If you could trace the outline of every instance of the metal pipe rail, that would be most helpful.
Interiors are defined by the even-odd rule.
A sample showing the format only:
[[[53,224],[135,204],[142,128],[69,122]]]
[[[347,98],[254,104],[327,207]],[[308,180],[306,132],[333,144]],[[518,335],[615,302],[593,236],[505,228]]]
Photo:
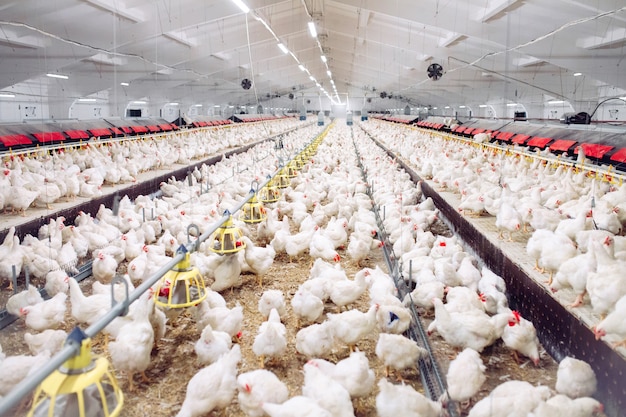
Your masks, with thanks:
[[[4,416],[25,396],[35,390],[42,381],[69,359],[79,353],[80,343],[68,340],[63,348],[42,367],[15,386],[0,402],[0,416]],[[119,316],[124,314],[128,311],[128,307],[159,280],[165,274],[179,263],[184,257],[184,253],[178,253],[173,259],[164,265],[140,285],[122,301],[117,303],[112,298],[113,304],[111,310],[84,331],[87,337],[93,337],[102,330],[112,321]],[[230,212],[225,214],[196,240],[185,245],[186,249],[190,252],[197,250],[200,244],[210,236],[229,219],[230,215],[237,213],[256,193],[251,189],[247,196]],[[259,188],[267,185],[284,167],[280,167],[261,184]],[[327,133],[326,129],[318,135],[306,146]]]
[[[423,387],[428,397],[434,401],[438,401],[446,391],[446,384],[444,379],[441,374],[439,366],[429,343],[427,334],[413,303],[412,302],[410,308],[413,319],[413,323],[407,331],[409,338],[413,340],[428,351],[428,358],[424,358],[419,360],[417,365],[419,369]],[[394,253],[380,213],[379,206],[374,202],[372,210],[375,215],[380,232],[379,237],[383,244],[382,249],[384,259],[398,291],[399,298],[403,299],[405,295],[410,294],[410,290],[407,286],[400,270],[398,260]],[[353,144],[357,157],[358,165],[361,171],[363,178],[368,185],[366,169],[363,166],[359,152],[353,137]],[[447,410],[450,417],[458,417],[457,409],[452,401],[448,401],[449,406]],[[368,196],[373,200],[373,190],[371,184],[367,189]]]

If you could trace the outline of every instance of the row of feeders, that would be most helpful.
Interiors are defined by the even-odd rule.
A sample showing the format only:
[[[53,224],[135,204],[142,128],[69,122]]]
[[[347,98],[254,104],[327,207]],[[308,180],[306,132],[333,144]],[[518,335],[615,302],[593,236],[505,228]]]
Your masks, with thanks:
[[[67,343],[80,343],[80,351],[47,377],[36,390],[32,407],[27,417],[48,417],[68,415],[79,417],[116,417],[120,415],[123,404],[123,394],[107,359],[103,357],[93,357],[91,351],[91,341],[81,329],[77,327],[69,334]],[[183,259],[160,279],[155,289],[154,298],[155,304],[167,310],[180,309],[197,305],[207,297],[207,290],[198,268],[191,266],[189,253],[185,245],[180,245],[176,254],[184,254]],[[266,219],[266,211],[262,203],[271,203],[279,200],[281,188],[286,188],[298,171],[314,153],[322,138],[320,137],[298,155],[259,191],[257,182],[253,182],[251,192],[255,193],[242,208],[240,219],[247,223],[258,223]],[[235,226],[231,214],[227,211],[223,214],[229,218],[210,236],[210,250],[221,255],[233,254],[246,248],[241,229]]]

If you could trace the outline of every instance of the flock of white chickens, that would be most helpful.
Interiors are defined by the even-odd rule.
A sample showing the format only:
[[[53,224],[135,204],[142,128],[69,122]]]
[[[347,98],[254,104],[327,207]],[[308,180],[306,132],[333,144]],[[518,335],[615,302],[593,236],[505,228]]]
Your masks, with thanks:
[[[533,324],[508,308],[503,279],[479,265],[456,238],[434,234],[431,229],[439,213],[430,200],[422,200],[421,190],[360,130],[336,125],[273,207],[267,206],[268,219],[253,227],[237,222],[244,229],[246,249],[234,255],[215,255],[204,242],[191,258],[212,288],[206,300],[183,314],[195,321],[193,350],[198,370],[186,384],[185,396],[172,409],[179,417],[208,415],[213,410],[234,408],[249,416],[441,416],[452,400],[461,404],[468,416],[590,416],[602,411],[602,405],[590,397],[595,391],[595,376],[589,365],[569,357],[561,362],[554,386],[535,386],[527,381],[509,380],[475,402],[489,371],[480,354],[498,342],[536,366],[541,364],[540,348]],[[18,380],[60,348],[66,333],[58,329],[68,317],[80,325],[90,325],[107,311],[110,302],[108,282],[121,271],[131,287],[147,278],[169,260],[179,245],[196,238],[188,235],[188,224],[197,224],[201,232],[220,218],[224,210],[233,207],[250,191],[250,182],[271,173],[277,166],[264,166],[257,157],[272,151],[266,143],[193,173],[191,181],[172,181],[162,184],[163,199],[122,199],[117,217],[104,206],[95,216],[81,214],[70,227],[60,217],[28,242],[4,241],[17,247],[42,244],[31,252],[42,253],[58,264],[40,276],[51,299],[44,301],[31,288],[7,302],[7,310],[22,317],[29,330],[23,338],[32,355],[1,356],[0,395],[5,395]],[[142,389],[148,382],[155,343],[171,342],[168,333],[180,318],[180,310],[156,310],[148,293],[133,304],[128,315],[115,320],[103,331],[111,340],[106,348],[114,369],[128,375],[127,391],[137,390],[134,373],[143,373]],[[417,380],[397,383],[393,376],[404,377],[427,352],[415,342],[402,335],[414,319],[408,307],[412,303],[426,314],[435,314],[427,330],[460,351],[447,370],[448,395],[433,402],[415,389]],[[367,126],[371,133],[421,169],[421,175],[447,187],[467,185],[475,168],[463,171],[471,158],[458,159],[460,175],[442,179],[443,163],[450,172],[452,152],[446,152],[446,142],[437,143],[407,130],[372,121]],[[399,301],[394,280],[380,268],[360,268],[379,244],[378,227],[371,209],[373,202],[384,212],[384,225],[395,255],[402,260],[403,274],[415,290]],[[276,290],[266,278],[280,255],[306,266],[309,279],[294,283],[293,293]],[[85,291],[62,270],[76,264],[62,248],[73,247],[76,260],[93,255],[93,286]],[[243,272],[257,275],[258,311],[234,302],[228,307],[226,294],[245,285]],[[302,385],[294,388],[279,379],[278,364],[293,347],[303,358],[298,361],[304,374]],[[311,126],[283,139],[288,151],[298,150],[319,131]],[[242,332],[251,314],[263,316],[263,321],[245,345]],[[241,363],[243,350],[252,350],[259,366]],[[359,407],[359,398],[375,397],[375,410]],[[376,341],[374,351],[358,350],[367,339]],[[351,278],[342,266],[351,261],[358,271]],[[368,182],[364,181],[358,162],[364,166]],[[252,132],[245,142],[261,138]],[[146,209],[155,217],[143,220]],[[419,149],[421,141],[433,148]],[[435,155],[449,158],[439,163]],[[360,152],[358,161],[352,139]]]

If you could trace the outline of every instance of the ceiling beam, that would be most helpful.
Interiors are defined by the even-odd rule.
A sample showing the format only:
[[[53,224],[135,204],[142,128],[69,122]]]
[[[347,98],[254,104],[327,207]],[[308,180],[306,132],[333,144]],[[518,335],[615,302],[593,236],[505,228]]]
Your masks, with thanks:
[[[626,28],[621,27],[608,32],[603,36],[592,36],[584,38],[578,39],[576,42],[576,46],[586,49],[595,49],[613,46],[614,45],[626,41]]]
[[[479,12],[474,15],[474,20],[484,23],[487,22],[497,15],[520,1],[521,0],[497,0],[490,2],[490,5],[484,8]]]
[[[140,23],[145,21],[146,17],[144,13],[139,10],[135,9],[131,9],[120,7],[119,8],[118,3],[122,3],[114,0],[86,0],[87,2],[96,7],[105,10],[135,23]]]

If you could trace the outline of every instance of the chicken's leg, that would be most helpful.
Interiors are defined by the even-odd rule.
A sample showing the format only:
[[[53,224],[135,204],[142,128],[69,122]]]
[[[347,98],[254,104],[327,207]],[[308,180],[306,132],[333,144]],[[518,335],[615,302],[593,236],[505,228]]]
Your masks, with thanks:
[[[265,362],[264,359],[265,359],[264,355],[261,355],[259,358],[259,364],[261,369],[264,369]]]
[[[129,371],[127,372],[127,376],[129,387],[129,392],[134,392],[135,390],[135,386],[133,380],[134,373]]]
[[[142,381],[146,383],[150,383],[150,379],[149,378],[146,374],[145,371],[141,371]]]
[[[574,302],[568,305],[570,307],[577,307],[582,305],[583,303],[583,299],[586,293],[586,291],[585,289],[582,293],[578,294]]]

